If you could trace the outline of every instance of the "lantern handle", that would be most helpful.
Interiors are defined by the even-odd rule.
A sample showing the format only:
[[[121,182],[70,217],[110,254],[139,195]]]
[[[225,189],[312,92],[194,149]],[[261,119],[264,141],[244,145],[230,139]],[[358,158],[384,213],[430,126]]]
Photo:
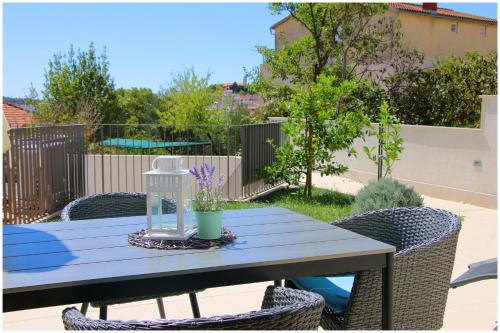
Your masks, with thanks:
[[[156,163],[158,159],[158,157],[156,157],[152,162],[151,166],[153,170],[156,170],[157,168]]]

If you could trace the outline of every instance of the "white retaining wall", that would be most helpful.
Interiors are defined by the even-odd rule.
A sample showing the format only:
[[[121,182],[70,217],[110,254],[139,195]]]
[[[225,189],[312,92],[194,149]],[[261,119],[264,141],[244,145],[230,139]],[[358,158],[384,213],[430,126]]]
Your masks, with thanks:
[[[481,125],[480,129],[405,125],[401,125],[401,134],[404,140],[404,151],[394,166],[392,176],[397,179],[415,188],[419,193],[449,200],[465,202],[489,208],[497,208],[497,96],[482,96],[482,108]],[[364,183],[377,178],[377,166],[365,156],[362,147],[366,144],[361,140],[357,140],[354,146],[358,153],[357,158],[348,157],[344,152],[337,154],[336,160],[343,162],[349,167],[349,172],[342,176]],[[376,139],[370,136],[366,143],[371,146],[376,145]]]
[[[419,193],[449,200],[465,202],[484,207],[497,208],[497,95],[481,96],[482,101],[481,125],[480,129],[431,126],[401,125],[401,134],[404,140],[404,151],[394,166],[392,176],[402,182],[414,187]],[[349,171],[342,176],[365,184],[377,178],[377,167],[365,154],[362,149],[364,145],[377,146],[377,140],[373,137],[367,137],[366,143],[359,139],[355,141],[354,146],[357,152],[357,157],[348,157],[346,152],[338,152],[334,159],[348,166]],[[273,117],[268,120],[274,122],[286,121],[281,117]]]

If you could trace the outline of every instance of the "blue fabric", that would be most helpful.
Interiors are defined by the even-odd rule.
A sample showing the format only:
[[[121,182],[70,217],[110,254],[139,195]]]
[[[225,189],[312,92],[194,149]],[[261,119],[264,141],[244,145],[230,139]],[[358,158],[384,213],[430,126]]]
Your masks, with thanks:
[[[312,291],[322,295],[329,307],[333,309],[336,312],[341,313],[345,312],[350,296],[354,280],[354,274],[343,275],[328,277],[301,277],[292,279],[292,281],[298,288],[309,291]]]

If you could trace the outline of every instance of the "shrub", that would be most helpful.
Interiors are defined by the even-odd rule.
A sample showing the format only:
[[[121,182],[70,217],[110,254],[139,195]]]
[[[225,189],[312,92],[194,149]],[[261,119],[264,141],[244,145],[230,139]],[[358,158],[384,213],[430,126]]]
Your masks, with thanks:
[[[403,124],[463,127],[479,127],[481,114],[481,102],[480,95],[497,94],[497,53],[494,51],[487,54],[480,54],[476,52],[470,52],[461,58],[454,56],[439,60],[430,68],[424,68],[416,67],[403,73],[398,73],[389,77],[384,84],[388,87],[387,95],[390,104],[396,108],[398,117]]]
[[[353,214],[359,214],[383,208],[406,207],[423,207],[423,198],[412,188],[407,187],[395,180],[390,178],[383,178],[379,180],[371,182],[359,191],[355,199],[352,210]]]

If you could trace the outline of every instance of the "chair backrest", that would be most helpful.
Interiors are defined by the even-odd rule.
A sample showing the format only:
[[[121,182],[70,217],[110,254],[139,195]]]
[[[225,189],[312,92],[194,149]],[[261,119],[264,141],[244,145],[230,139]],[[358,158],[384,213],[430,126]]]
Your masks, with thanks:
[[[394,208],[375,211],[334,222],[335,225],[395,246],[397,250],[394,263],[394,329],[415,329],[436,330],[441,328],[455,256],[457,242],[461,224],[457,216],[447,211],[429,208]],[[356,273],[355,282],[345,316],[347,329],[381,329],[380,315],[381,307],[381,271],[365,271]]]
[[[383,209],[354,216],[334,222],[332,224],[380,241],[395,246],[398,253],[423,244],[447,235],[455,229],[460,229],[460,222],[457,216],[447,211],[429,208],[416,208],[403,207],[399,208]]]
[[[134,192],[115,192],[113,193],[98,194],[80,198],[68,204],[63,210],[60,218],[64,221],[81,220],[103,218],[146,215],[146,194]],[[164,199],[162,203],[162,209],[163,213],[175,213],[176,209],[175,201]]]
[[[242,314],[190,319],[174,320],[140,321],[95,320],[84,317],[76,308],[68,308],[63,311],[63,322],[66,330],[189,330],[225,330],[229,329],[236,330],[271,330],[275,329],[298,330],[314,330],[318,328],[322,311],[324,307],[324,299],[319,295],[314,293],[280,287],[269,286],[266,291],[262,305],[262,310]]]

